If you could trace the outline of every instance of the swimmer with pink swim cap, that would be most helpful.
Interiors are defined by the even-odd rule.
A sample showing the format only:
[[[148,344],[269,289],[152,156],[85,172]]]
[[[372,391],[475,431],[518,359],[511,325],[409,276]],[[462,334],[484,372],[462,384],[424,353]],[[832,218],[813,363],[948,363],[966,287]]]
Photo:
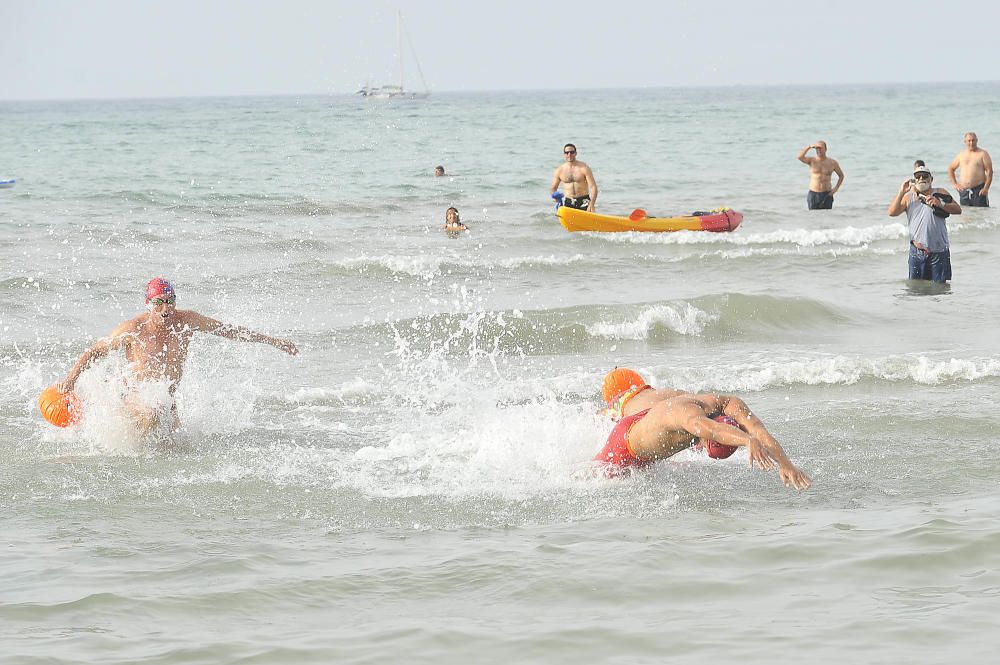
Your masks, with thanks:
[[[154,299],[160,299],[164,300],[172,298],[176,301],[176,294],[174,288],[170,282],[162,277],[157,277],[152,279],[147,283],[145,293],[145,298],[147,306]]]
[[[641,468],[691,447],[704,447],[711,458],[727,458],[739,447],[747,447],[750,467],[756,465],[763,470],[778,469],[780,478],[785,485],[799,490],[808,488],[811,483],[809,477],[791,462],[780,445],[741,399],[734,396],[710,393],[692,394],[673,389],[653,389],[633,370],[617,368],[604,377],[602,392],[613,418],[617,420],[605,446],[594,458],[611,477],[631,468]]]
[[[115,352],[122,353],[129,364],[130,375],[124,378],[129,389],[124,399],[126,408],[141,434],[147,434],[167,417],[172,432],[180,426],[173,395],[182,378],[190,342],[197,331],[235,340],[268,344],[294,356],[299,352],[294,342],[260,333],[244,327],[220,322],[191,310],[176,309],[176,292],[172,284],[164,277],[155,277],[146,284],[145,300],[148,311],[121,323],[106,337],[99,340],[83,353],[58,387],[64,394],[72,391],[81,373],[101,358]],[[146,382],[166,382],[170,399],[168,404],[151,405],[143,401],[137,386]]]

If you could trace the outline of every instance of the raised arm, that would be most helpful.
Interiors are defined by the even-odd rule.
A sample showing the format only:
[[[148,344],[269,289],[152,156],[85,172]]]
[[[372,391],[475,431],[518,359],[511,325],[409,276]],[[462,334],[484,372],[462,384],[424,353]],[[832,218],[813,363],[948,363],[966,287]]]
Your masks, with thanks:
[[[275,347],[291,355],[297,355],[298,349],[293,342],[280,338],[270,336],[245,327],[221,322],[194,312],[189,312],[185,322],[194,330],[212,334],[229,339],[248,342],[264,343]]]
[[[906,179],[902,184],[899,190],[888,208],[888,215],[891,217],[895,217],[903,213],[906,209],[907,205],[905,200],[912,186],[912,180]]]
[[[808,145],[801,150],[797,156],[798,160],[803,163],[809,165],[812,163],[813,159],[812,157],[807,157],[806,153],[815,146],[811,145]]]

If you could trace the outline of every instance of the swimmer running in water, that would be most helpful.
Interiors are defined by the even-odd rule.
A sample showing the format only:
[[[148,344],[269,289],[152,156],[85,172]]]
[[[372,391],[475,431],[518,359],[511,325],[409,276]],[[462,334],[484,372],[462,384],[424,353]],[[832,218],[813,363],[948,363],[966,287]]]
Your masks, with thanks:
[[[296,355],[298,351],[294,343],[254,331],[244,327],[222,323],[193,311],[176,309],[176,293],[170,282],[160,276],[147,282],[145,298],[148,311],[122,323],[106,337],[99,340],[82,354],[58,388],[63,392],[72,391],[81,373],[99,359],[114,351],[121,350],[130,364],[132,376],[125,383],[130,387],[125,398],[125,406],[141,434],[146,435],[159,423],[167,408],[157,408],[143,402],[136,389],[136,382],[167,380],[170,400],[171,431],[179,427],[176,405],[172,398],[182,376],[190,342],[195,332],[204,332],[231,339],[269,344],[291,355]]]
[[[602,392],[613,418],[618,420],[604,447],[593,460],[604,464],[609,475],[615,475],[629,467],[643,467],[694,446],[703,446],[711,457],[726,458],[742,445],[748,449],[750,467],[756,464],[764,471],[777,467],[782,483],[798,490],[809,488],[811,482],[808,476],[792,464],[780,445],[741,399],[734,396],[708,393],[692,394],[673,389],[654,389],[646,383],[639,374],[629,369],[617,368],[604,377]]]

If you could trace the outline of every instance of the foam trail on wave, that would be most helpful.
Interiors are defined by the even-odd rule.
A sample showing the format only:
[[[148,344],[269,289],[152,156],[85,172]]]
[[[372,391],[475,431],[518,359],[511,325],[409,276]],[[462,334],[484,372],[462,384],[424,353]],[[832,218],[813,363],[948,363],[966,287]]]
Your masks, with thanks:
[[[1000,358],[970,359],[934,359],[919,354],[876,359],[842,356],[781,363],[729,365],[723,369],[716,367],[680,370],[675,366],[668,368],[669,382],[687,390],[696,391],[712,390],[729,392],[760,391],[773,387],[799,384],[810,385],[852,385],[864,380],[878,380],[899,383],[908,381],[921,385],[936,385],[959,381],[971,382],[1000,376]]]
[[[600,238],[609,242],[632,244],[674,244],[678,245],[701,244],[756,245],[788,244],[803,247],[812,247],[828,245],[861,246],[880,241],[906,238],[907,232],[904,226],[894,223],[888,223],[867,227],[847,227],[828,229],[795,229],[781,230],[763,233],[711,233],[687,231],[668,233],[644,233],[638,232],[616,233],[588,233],[589,236]]]
[[[390,273],[407,275],[428,280],[445,275],[453,268],[468,270],[500,268],[510,270],[532,266],[566,266],[586,261],[587,257],[580,254],[565,256],[534,256],[510,258],[491,262],[481,258],[457,254],[453,256],[430,256],[426,255],[404,256],[363,256],[336,262],[333,265],[349,271],[356,271],[362,274],[370,270],[382,270]]]
[[[591,336],[618,339],[642,340],[649,338],[652,331],[660,324],[677,333],[684,335],[700,335],[710,323],[717,321],[719,317],[700,310],[687,302],[680,306],[668,305],[658,305],[642,311],[635,320],[620,322],[600,322],[587,327],[587,331]]]

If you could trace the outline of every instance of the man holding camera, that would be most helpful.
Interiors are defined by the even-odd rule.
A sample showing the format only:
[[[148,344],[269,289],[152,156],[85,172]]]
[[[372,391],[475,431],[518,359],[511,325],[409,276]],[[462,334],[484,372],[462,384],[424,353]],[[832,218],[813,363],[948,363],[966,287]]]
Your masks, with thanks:
[[[889,216],[895,217],[906,211],[910,242],[909,261],[909,279],[944,283],[951,279],[952,275],[946,219],[951,214],[961,214],[962,208],[945,189],[932,187],[933,176],[926,166],[919,161],[914,169],[913,178],[904,181],[888,209]]]

